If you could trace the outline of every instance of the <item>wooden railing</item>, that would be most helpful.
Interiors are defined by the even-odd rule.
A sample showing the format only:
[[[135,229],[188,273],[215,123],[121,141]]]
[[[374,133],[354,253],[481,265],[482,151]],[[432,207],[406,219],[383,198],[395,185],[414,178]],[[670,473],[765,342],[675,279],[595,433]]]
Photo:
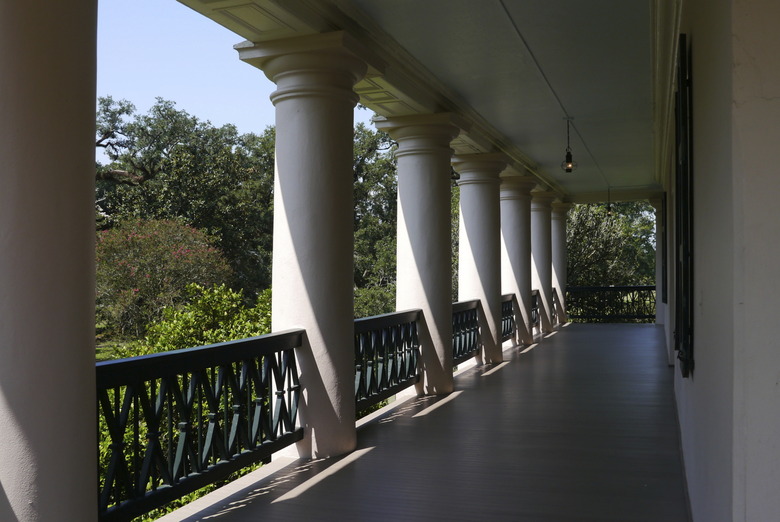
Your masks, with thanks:
[[[452,338],[453,360],[456,365],[475,355],[481,349],[481,344],[478,315],[479,305],[479,300],[466,301],[453,303],[453,324],[452,328],[453,332]]]
[[[515,335],[516,329],[514,302],[514,294],[507,294],[502,296],[501,309],[501,338],[502,342],[512,339]]]
[[[301,346],[304,330],[295,330],[252,338],[125,359],[96,363],[99,439],[99,461],[98,508],[100,521],[129,520],[212,483],[254,463],[268,460],[273,453],[302,439],[304,430],[296,425],[301,390],[294,351]],[[412,310],[355,320],[355,398],[357,411],[363,410],[420,381],[420,345],[418,331],[422,310]],[[455,365],[473,356],[481,349],[478,300],[453,303],[453,356]],[[503,341],[515,334],[514,295],[502,295],[501,330]]]
[[[540,308],[541,302],[539,290],[536,289],[531,292],[530,323],[531,329],[541,329],[541,323]]]
[[[612,286],[610,287],[568,287],[567,292],[567,305],[569,320],[581,322],[615,323],[620,322],[643,323],[651,323],[655,321],[655,286]]]
[[[357,411],[361,411],[390,397],[419,381],[420,371],[418,363],[420,355],[420,345],[418,335],[418,322],[421,316],[421,310],[411,310],[355,320],[355,394]]]
[[[293,349],[301,345],[303,330],[295,330],[219,344],[97,363],[96,367],[99,437],[99,489],[98,508],[100,521],[129,520],[195,490],[225,478],[230,474],[253,463],[268,459],[273,452],[302,439],[304,430],[296,425],[300,388]]]

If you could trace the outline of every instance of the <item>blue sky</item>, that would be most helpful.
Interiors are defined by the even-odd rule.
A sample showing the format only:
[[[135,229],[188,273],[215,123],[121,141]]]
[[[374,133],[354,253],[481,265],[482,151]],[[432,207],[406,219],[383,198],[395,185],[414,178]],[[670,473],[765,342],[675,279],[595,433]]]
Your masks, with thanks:
[[[158,96],[176,102],[177,107],[218,126],[228,123],[235,124],[242,133],[252,132],[259,133],[274,122],[274,109],[268,97],[275,87],[260,70],[240,61],[232,45],[241,42],[242,38],[174,0],[99,0],[97,94],[131,101],[140,112],[146,112]],[[371,117],[370,111],[358,111],[359,120],[365,121]]]

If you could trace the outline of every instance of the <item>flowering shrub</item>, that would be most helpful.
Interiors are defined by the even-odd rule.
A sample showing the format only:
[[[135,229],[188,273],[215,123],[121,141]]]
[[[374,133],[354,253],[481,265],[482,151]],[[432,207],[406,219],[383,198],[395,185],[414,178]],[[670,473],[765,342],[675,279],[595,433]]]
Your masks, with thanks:
[[[224,257],[212,244],[211,238],[204,232],[172,220],[133,220],[124,222],[116,228],[99,232],[97,236],[96,253],[97,268],[96,281],[96,300],[98,321],[104,323],[108,330],[120,335],[143,336],[146,325],[160,318],[164,309],[184,302],[186,298],[186,286],[192,282],[207,286],[227,282],[232,274]]]

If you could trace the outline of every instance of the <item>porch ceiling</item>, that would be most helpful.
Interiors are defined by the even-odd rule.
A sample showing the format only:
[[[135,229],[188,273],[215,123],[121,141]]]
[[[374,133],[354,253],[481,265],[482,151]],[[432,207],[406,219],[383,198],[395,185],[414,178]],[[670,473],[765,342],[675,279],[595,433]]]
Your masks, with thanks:
[[[670,99],[677,2],[661,0],[601,0],[592,3],[575,0],[371,0],[179,0],[253,42],[345,29],[378,56],[366,79],[357,86],[363,104],[386,116],[453,110],[467,117],[474,125],[454,143],[457,152],[504,151],[521,171],[528,171],[547,187],[572,201],[604,200],[609,186],[614,200],[656,196],[662,191],[663,171],[668,164]],[[559,168],[566,147],[566,116],[572,119],[571,147],[579,168],[569,175]]]

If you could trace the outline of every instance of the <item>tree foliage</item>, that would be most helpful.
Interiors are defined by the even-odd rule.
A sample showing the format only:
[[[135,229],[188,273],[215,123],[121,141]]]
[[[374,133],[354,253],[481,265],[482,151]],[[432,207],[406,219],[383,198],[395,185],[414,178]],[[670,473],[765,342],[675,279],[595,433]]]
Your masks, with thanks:
[[[612,216],[608,215],[606,206],[599,204],[576,204],[568,211],[567,224],[568,286],[646,285],[655,283],[655,254],[654,213],[652,206],[645,202],[612,203]]]
[[[175,103],[159,99],[146,115],[136,114],[134,106],[127,101],[115,101],[109,97],[98,100],[96,147],[102,149],[108,160],[107,165],[97,164],[96,200],[99,228],[108,229],[128,218],[161,219],[179,219],[212,235],[234,271],[232,285],[254,294],[270,286],[270,254],[272,246],[274,129],[269,127],[262,135],[239,134],[233,125],[216,127],[176,108]]]
[[[355,210],[354,219],[355,246],[354,253],[355,318],[391,312],[395,310],[397,195],[397,184],[396,161],[393,153],[396,146],[387,133],[371,130],[359,123],[355,129],[353,173]]]
[[[203,232],[172,220],[130,220],[113,229],[98,232],[96,247],[96,300],[98,320],[116,333],[138,337],[144,333],[147,324],[161,317],[164,309],[182,303],[185,298],[185,289],[188,283],[198,283],[203,285],[220,284],[230,279],[231,271],[222,254],[213,246],[212,238]]]
[[[186,286],[186,304],[164,309],[162,318],[149,325],[145,338],[141,341],[126,346],[118,350],[118,356],[127,357],[212,344],[262,335],[271,332],[271,289],[261,292],[254,306],[247,306],[242,293],[231,289],[224,284],[207,287],[193,283]]]

